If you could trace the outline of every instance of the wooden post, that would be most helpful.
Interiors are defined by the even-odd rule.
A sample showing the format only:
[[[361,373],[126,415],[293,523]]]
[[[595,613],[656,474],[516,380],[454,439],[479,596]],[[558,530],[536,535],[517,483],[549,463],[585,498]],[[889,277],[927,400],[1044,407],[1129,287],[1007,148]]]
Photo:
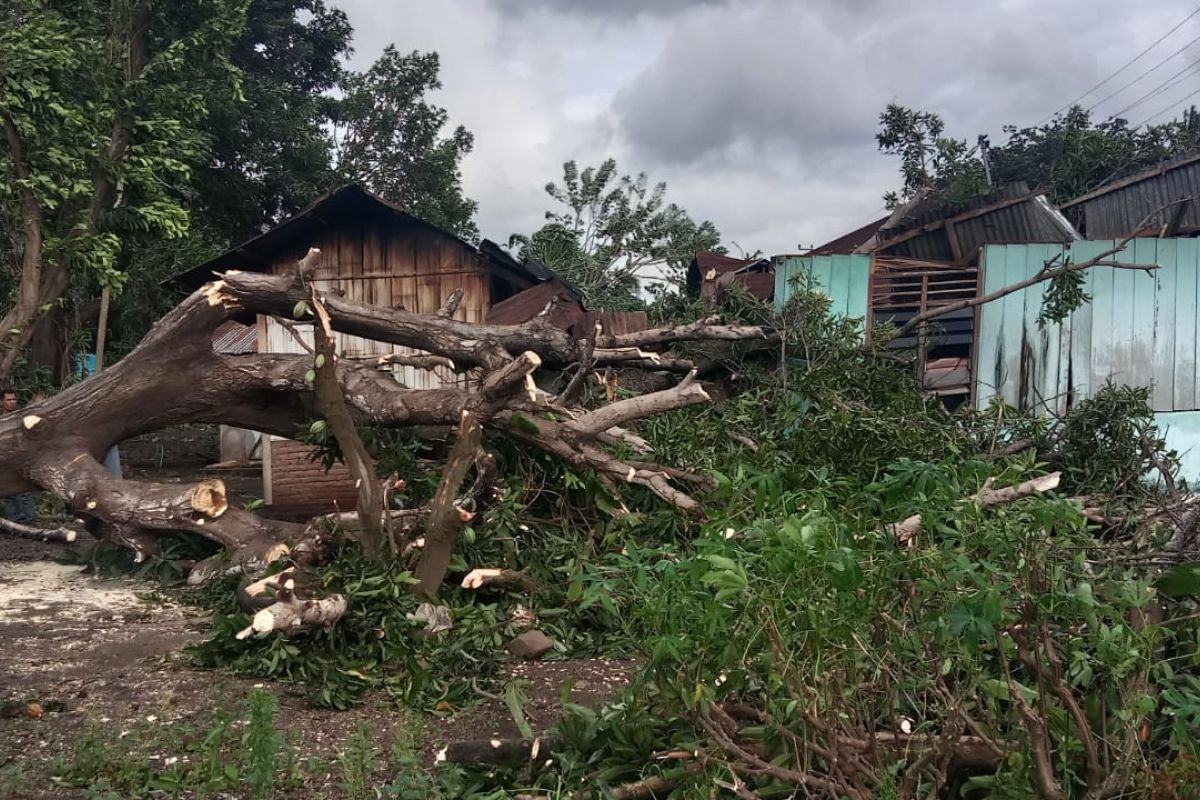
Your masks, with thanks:
[[[110,301],[110,291],[108,287],[103,287],[102,292],[96,343],[96,358],[94,374],[101,372],[104,367],[104,352],[106,344],[106,332]]]

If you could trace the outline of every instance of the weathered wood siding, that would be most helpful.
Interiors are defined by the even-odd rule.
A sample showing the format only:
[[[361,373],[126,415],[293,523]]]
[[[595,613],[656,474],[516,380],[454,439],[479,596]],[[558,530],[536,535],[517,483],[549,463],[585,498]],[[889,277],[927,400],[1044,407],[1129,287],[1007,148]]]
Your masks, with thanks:
[[[490,286],[481,256],[463,244],[418,225],[407,225],[394,220],[340,225],[317,233],[312,240],[299,242],[270,266],[273,274],[289,273],[312,246],[322,250],[313,268],[313,279],[320,291],[340,294],[348,299],[388,308],[400,308],[419,313],[434,313],[454,290],[462,288],[465,294],[454,318],[465,321],[483,322],[490,304]],[[356,506],[356,491],[348,470],[340,463],[327,473],[319,462],[312,461],[312,448],[272,436],[263,449],[265,502],[280,509],[318,511],[336,508],[351,510]],[[258,324],[258,352],[263,353],[305,353],[294,336],[274,319],[261,317]],[[425,370],[400,366],[392,368],[398,382],[413,388],[431,388],[463,380],[450,370]],[[337,351],[349,356],[382,355],[411,349],[337,333]],[[313,341],[313,324],[296,325],[295,330],[311,348]]]
[[[314,241],[300,243],[273,264],[271,270],[275,275],[290,271],[311,246],[322,250],[314,267],[314,280],[322,291],[340,293],[348,299],[389,308],[401,308],[419,313],[434,313],[452,291],[462,287],[465,296],[454,318],[482,323],[490,304],[488,279],[480,256],[459,243],[420,226],[404,226],[394,222],[346,225],[320,233]],[[259,352],[269,353],[299,353],[303,351],[289,331],[272,319],[260,326]],[[459,379],[447,370],[430,371],[398,366],[395,371],[398,381],[413,388],[430,388]],[[337,349],[348,355],[375,355],[407,351],[400,347],[338,333]],[[312,341],[311,325],[296,326],[309,345]]]

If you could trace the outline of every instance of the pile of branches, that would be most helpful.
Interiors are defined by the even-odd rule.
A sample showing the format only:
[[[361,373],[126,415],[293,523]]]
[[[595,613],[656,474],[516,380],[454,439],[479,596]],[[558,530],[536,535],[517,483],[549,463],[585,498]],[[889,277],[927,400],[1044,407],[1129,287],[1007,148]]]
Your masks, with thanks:
[[[694,471],[656,462],[647,442],[627,428],[636,420],[710,400],[691,363],[664,350],[675,342],[763,340],[760,327],[721,324],[714,318],[615,336],[599,328],[576,338],[549,323],[549,309],[522,325],[482,325],[452,319],[463,293],[454,292],[435,315],[365,305],[330,294],[309,278],[314,249],[287,275],[227,272],[198,290],[160,320],[133,351],[113,367],[56,395],[0,418],[0,497],[39,488],[64,499],[74,513],[101,520],[106,537],[133,550],[139,560],[159,553],[162,536],[183,531],[217,542],[224,551],[192,568],[192,583],[232,572],[258,575],[281,558],[300,569],[325,562],[336,540],[353,537],[372,558],[395,558],[416,553],[417,593],[432,599],[444,578],[459,532],[496,497],[496,469],[481,436],[485,427],[543,451],[611,486],[642,486],[686,516],[702,516],[701,502],[692,495],[710,482]],[[299,524],[272,519],[232,506],[222,480],[205,480],[189,486],[114,478],[100,462],[109,447],[130,437],[186,422],[221,423],[290,438],[307,428],[322,419],[357,483],[357,510]],[[433,501],[420,508],[393,509],[392,496],[406,476],[381,476],[357,429],[363,425],[450,430],[456,438]],[[226,320],[252,315],[274,317],[294,332],[295,322],[314,324],[316,345],[303,354],[226,355],[212,351],[211,332]],[[278,581],[257,587],[255,631],[331,624],[345,610],[345,598],[307,598]],[[670,388],[585,409],[579,404],[589,378],[615,364],[677,374]],[[391,344],[414,351],[365,361],[346,358],[335,348],[335,331]],[[451,367],[463,380],[433,389],[409,389],[394,378],[392,366]],[[538,370],[550,370],[570,376],[563,389],[554,396],[538,388]]]

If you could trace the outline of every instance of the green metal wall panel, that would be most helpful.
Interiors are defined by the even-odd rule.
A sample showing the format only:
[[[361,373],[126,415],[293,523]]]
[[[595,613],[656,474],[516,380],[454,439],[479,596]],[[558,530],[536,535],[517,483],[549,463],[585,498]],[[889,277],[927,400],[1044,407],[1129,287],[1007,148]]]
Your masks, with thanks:
[[[1137,264],[1158,264],[1153,272],[1097,266],[1086,271],[1084,288],[1093,298],[1061,325],[1036,325],[1047,285],[1043,282],[981,307],[976,366],[976,402],[982,408],[997,394],[1012,404],[1061,414],[1069,397],[1085,398],[1106,382],[1152,388],[1151,405],[1156,412],[1200,410],[1200,393],[1197,386],[1197,307],[1200,246],[1194,239],[1145,239],[1136,239],[1112,260]],[[985,294],[1037,274],[1051,257],[1063,252],[1061,245],[988,245],[983,254],[983,290]],[[1082,241],[1069,244],[1065,256],[1077,263],[1093,258],[1116,245],[1111,241]]]
[[[857,319],[865,319],[868,314],[868,292],[871,256],[854,254],[849,255],[815,256],[790,256],[777,259],[775,266],[775,308],[781,308],[795,291],[792,281],[797,275],[809,275],[815,288],[831,298],[830,314]]]

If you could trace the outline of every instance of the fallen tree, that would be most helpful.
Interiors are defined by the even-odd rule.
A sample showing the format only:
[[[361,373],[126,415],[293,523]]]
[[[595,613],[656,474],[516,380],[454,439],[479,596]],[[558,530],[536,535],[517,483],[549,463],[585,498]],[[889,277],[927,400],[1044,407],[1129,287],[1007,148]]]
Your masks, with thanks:
[[[440,490],[427,509],[410,509],[409,521],[429,527],[417,569],[421,594],[433,595],[443,579],[460,528],[484,505],[488,487],[478,485],[470,498],[458,497],[462,483],[473,468],[484,480],[489,472],[481,435],[484,427],[505,433],[595,474],[608,485],[642,485],[684,513],[700,514],[702,505],[684,487],[705,486],[703,477],[652,462],[645,442],[626,428],[638,419],[710,400],[691,371],[674,387],[589,408],[577,404],[578,382],[560,397],[538,390],[532,378],[539,369],[597,369],[612,363],[669,371],[691,367],[685,360],[658,352],[672,342],[759,339],[765,335],[757,326],[722,325],[714,318],[622,335],[592,332],[582,341],[551,325],[543,314],[522,325],[487,325],[454,321],[448,313],[425,315],[367,305],[320,292],[306,277],[314,250],[288,276],[229,272],[195,292],[159,321],[126,359],[57,395],[0,418],[0,496],[40,488],[63,498],[74,512],[103,519],[107,537],[134,550],[139,560],[157,552],[163,534],[182,531],[207,538],[223,546],[221,558],[195,566],[195,579],[226,571],[257,572],[284,554],[300,565],[320,560],[330,535],[349,527],[370,553],[380,553],[385,530],[394,550],[394,510],[385,506],[390,478],[380,478],[355,428],[360,425],[453,427],[459,437]],[[223,482],[211,479],[192,486],[115,478],[100,463],[108,447],[139,434],[186,422],[222,423],[287,437],[323,417],[360,486],[357,519],[324,519],[301,524],[270,519],[230,505]],[[212,351],[211,332],[228,319],[255,314],[319,324],[322,332],[315,353],[226,356]],[[434,389],[411,389],[396,381],[384,362],[368,363],[343,358],[333,348],[335,331],[419,350],[439,364],[450,364],[468,380]]]

